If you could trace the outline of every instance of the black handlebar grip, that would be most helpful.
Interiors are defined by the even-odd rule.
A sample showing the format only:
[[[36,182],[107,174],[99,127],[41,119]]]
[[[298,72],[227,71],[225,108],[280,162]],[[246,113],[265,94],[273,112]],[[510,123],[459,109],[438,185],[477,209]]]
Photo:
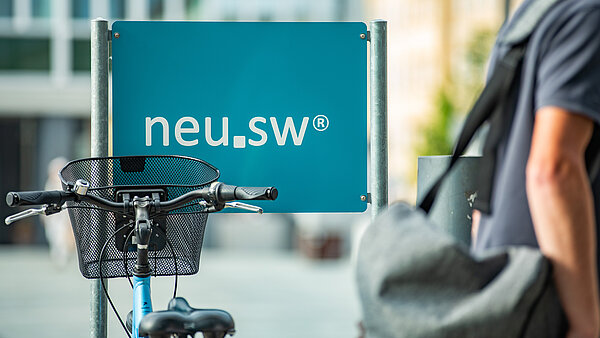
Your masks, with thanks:
[[[75,195],[74,193],[57,190],[55,191],[38,191],[16,192],[9,192],[6,197],[6,204],[11,207],[27,205],[35,205],[52,204],[61,205],[67,201],[71,201],[75,199]]]
[[[218,201],[248,200],[275,200],[278,196],[278,190],[274,187],[240,187],[222,184],[217,187],[216,196]]]
[[[237,187],[235,190],[235,195],[236,199],[241,200],[275,200],[278,196],[278,190],[274,187]]]

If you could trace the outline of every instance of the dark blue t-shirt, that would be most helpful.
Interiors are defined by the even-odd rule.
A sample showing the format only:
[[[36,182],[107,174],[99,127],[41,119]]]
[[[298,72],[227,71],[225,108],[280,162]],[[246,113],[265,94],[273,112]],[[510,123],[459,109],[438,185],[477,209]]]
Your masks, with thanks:
[[[492,214],[482,216],[474,251],[479,252],[485,249],[513,245],[538,246],[535,235],[527,201],[525,182],[525,170],[530,148],[535,115],[538,109],[545,106],[556,106],[590,118],[600,125],[600,0],[565,0],[554,6],[542,20],[530,39],[525,56],[518,92],[515,115],[511,130],[499,151],[492,200]],[[491,68],[497,59],[507,53],[509,47],[497,41],[491,60]],[[597,220],[600,220],[599,214],[600,190],[600,182],[593,182]],[[530,5],[532,1],[526,0],[515,16],[516,21],[523,12],[523,8]],[[498,41],[502,41],[506,27],[500,32]]]

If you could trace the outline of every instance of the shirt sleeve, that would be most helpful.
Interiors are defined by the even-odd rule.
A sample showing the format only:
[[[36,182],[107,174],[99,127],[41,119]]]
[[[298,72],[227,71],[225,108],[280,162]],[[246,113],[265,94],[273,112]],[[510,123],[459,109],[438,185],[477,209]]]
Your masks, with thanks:
[[[537,77],[537,85],[535,101],[536,110],[545,106],[556,106],[577,114],[585,115],[600,124],[600,7],[594,7],[584,11],[580,11],[562,21],[556,22],[556,28],[548,39],[547,47],[540,56]]]

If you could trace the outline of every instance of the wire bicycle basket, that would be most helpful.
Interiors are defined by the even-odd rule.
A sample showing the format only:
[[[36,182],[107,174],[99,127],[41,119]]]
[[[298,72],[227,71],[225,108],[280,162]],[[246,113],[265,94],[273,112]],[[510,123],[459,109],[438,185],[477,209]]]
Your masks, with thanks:
[[[203,161],[195,158],[171,155],[159,156],[134,156],[79,159],[68,163],[59,173],[64,190],[68,190],[76,181],[81,179],[91,183],[87,195],[95,195],[111,201],[116,201],[123,196],[119,192],[127,189],[160,190],[162,198],[172,199],[216,181],[220,175],[218,169]],[[133,219],[130,215],[101,209],[85,202],[67,202],[77,249],[80,271],[85,278],[112,278],[132,275],[137,252],[132,247],[131,224]],[[153,275],[159,276],[180,275],[191,275],[198,272],[200,255],[206,223],[208,216],[199,205],[195,203],[167,213],[157,215],[154,220],[157,231],[153,231],[150,246],[149,258]]]

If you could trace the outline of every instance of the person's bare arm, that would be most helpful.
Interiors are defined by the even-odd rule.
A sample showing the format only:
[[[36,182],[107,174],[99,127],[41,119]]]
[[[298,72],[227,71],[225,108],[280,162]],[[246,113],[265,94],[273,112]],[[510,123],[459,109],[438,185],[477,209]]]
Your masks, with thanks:
[[[584,154],[593,130],[593,122],[589,119],[569,112],[557,107],[543,107],[536,114],[532,142],[526,173],[526,189],[534,227],[541,251],[553,264],[554,277],[559,295],[570,325],[568,338],[590,337],[597,338],[600,334],[600,317],[596,255],[596,230],[593,197],[585,165]]]

